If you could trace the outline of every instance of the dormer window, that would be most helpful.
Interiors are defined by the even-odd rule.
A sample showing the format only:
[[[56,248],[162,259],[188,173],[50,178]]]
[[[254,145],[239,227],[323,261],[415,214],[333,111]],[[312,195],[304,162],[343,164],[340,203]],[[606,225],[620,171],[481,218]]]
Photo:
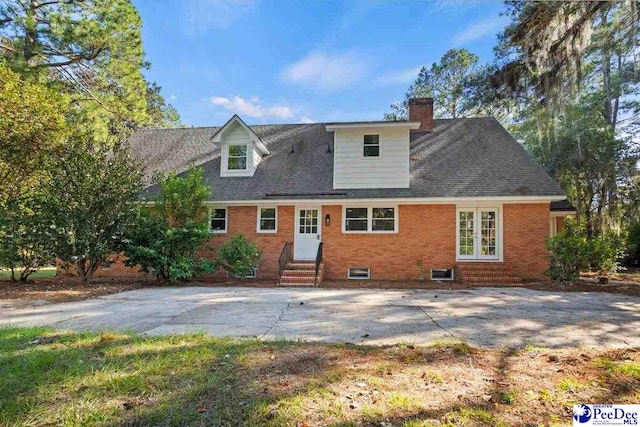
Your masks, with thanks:
[[[248,145],[229,145],[228,148],[229,152],[228,157],[228,170],[247,170],[248,159],[247,155],[249,151],[248,149]]]
[[[379,135],[364,135],[364,157],[380,157]]]

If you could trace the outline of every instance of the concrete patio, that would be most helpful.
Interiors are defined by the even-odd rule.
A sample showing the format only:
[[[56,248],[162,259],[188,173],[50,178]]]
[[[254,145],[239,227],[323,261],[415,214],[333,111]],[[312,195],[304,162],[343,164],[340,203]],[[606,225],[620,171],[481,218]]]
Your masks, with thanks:
[[[515,288],[486,288],[470,290],[390,290],[241,288],[167,287],[136,290],[85,301],[3,309],[0,315],[0,327],[44,325],[59,328],[100,330],[105,329],[128,330],[151,335],[201,331],[213,336],[256,337],[262,339],[284,339],[381,345],[403,343],[426,345],[437,339],[463,339],[474,345],[492,347],[534,345],[553,347],[619,347],[640,346],[640,298],[611,294],[546,292]]]

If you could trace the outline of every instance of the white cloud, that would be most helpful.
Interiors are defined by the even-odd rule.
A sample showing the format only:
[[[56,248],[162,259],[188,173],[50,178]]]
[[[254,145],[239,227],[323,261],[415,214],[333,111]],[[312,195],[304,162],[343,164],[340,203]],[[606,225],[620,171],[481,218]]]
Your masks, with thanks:
[[[413,83],[416,79],[422,67],[423,66],[417,66],[409,69],[402,70],[389,72],[384,74],[380,76],[374,80],[375,85],[382,87],[386,86],[403,85],[407,85]]]
[[[370,65],[370,61],[362,55],[354,51],[342,53],[332,54],[321,52],[312,52],[299,60],[287,66],[283,71],[281,75],[284,81],[288,82],[312,87],[317,89],[330,90],[337,90],[351,85],[359,81],[366,76],[368,70]]]
[[[186,17],[188,27],[187,32],[193,34],[198,34],[206,31],[211,27],[224,29],[229,27],[240,19],[244,15],[255,8],[257,4],[257,0],[183,0],[184,10]]]
[[[497,33],[507,25],[509,21],[508,17],[504,16],[491,16],[476,22],[454,36],[452,41],[454,45],[459,46],[480,39],[489,35],[493,35]]]
[[[307,116],[301,116],[298,121],[299,123],[306,124],[310,124],[315,123],[315,120],[312,119]]]
[[[174,101],[178,99],[177,95],[173,94],[171,94],[169,98],[172,101]]]
[[[267,106],[263,105],[259,98],[254,96],[249,99],[246,99],[239,96],[224,97],[218,96],[214,96],[209,99],[215,105],[221,106],[231,113],[235,113],[241,116],[246,116],[261,119],[265,118],[288,119],[294,117],[294,113],[292,109],[285,105],[277,105]]]

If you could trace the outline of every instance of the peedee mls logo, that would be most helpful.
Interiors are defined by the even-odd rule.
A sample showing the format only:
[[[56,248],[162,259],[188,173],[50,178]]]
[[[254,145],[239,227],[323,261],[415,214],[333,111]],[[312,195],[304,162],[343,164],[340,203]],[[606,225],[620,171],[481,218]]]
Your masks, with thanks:
[[[573,426],[640,426],[640,405],[594,405],[578,404],[573,406]]]

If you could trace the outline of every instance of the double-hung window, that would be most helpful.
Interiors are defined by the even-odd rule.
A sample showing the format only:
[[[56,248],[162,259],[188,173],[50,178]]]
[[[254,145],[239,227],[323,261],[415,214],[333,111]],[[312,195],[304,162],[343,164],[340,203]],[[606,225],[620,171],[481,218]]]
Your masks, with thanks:
[[[244,145],[228,145],[228,162],[227,164],[228,170],[247,170],[247,163],[248,146],[243,144]]]
[[[351,233],[393,233],[397,232],[397,207],[345,207],[344,214],[344,232]]]
[[[258,227],[257,231],[263,233],[277,233],[277,207],[265,208],[258,207]]]
[[[210,232],[215,233],[227,233],[227,208],[210,208],[209,214]]]
[[[364,135],[363,153],[364,157],[380,157],[380,146],[379,135]]]

